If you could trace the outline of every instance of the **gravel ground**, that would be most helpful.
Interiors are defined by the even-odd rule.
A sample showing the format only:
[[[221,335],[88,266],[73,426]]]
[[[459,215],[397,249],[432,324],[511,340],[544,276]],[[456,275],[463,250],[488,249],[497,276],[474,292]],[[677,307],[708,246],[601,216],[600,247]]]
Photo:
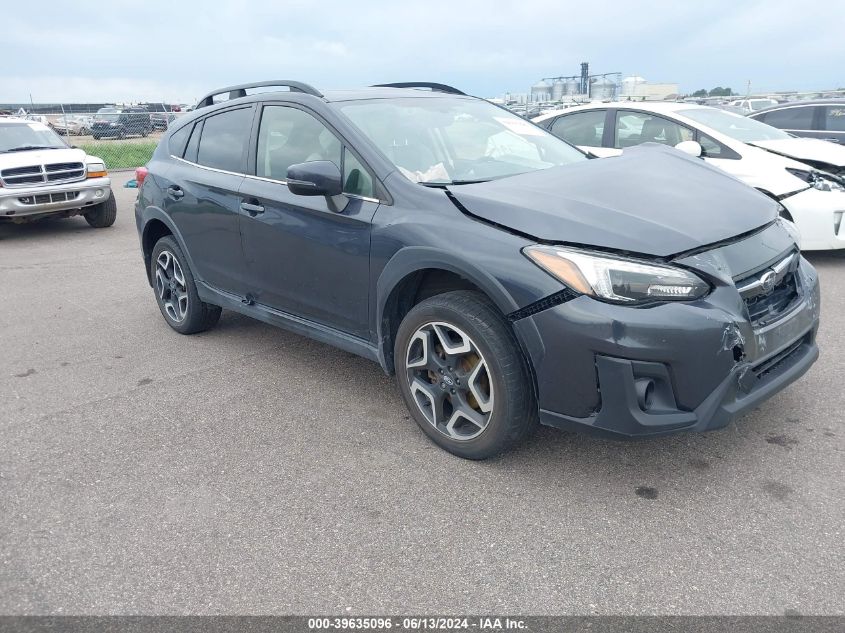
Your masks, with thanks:
[[[822,358],[804,378],[725,431],[626,444],[544,429],[518,451],[484,463],[465,462],[434,447],[410,420],[391,379],[372,363],[226,311],[216,330],[185,338],[165,326],[144,276],[132,211],[135,190],[120,188],[129,175],[116,176],[120,214],[113,229],[91,230],[81,217],[0,229],[0,614],[408,613],[625,614],[845,614],[843,407],[842,359],[845,355],[845,254],[811,254],[823,284]]]

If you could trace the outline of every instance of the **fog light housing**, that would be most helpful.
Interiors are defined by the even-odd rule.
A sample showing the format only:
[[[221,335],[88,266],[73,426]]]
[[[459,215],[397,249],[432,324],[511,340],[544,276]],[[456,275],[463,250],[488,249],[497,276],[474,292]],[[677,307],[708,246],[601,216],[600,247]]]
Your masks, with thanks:
[[[96,198],[100,198],[103,197],[104,193],[102,189],[97,189],[94,194],[95,199]]]

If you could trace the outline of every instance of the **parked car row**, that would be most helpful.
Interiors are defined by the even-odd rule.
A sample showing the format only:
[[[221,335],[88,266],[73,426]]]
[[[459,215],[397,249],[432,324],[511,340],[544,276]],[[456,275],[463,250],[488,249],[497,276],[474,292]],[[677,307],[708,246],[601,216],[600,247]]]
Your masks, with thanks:
[[[657,143],[678,148],[724,171],[778,201],[783,216],[795,223],[801,234],[802,250],[836,249],[845,247],[845,147],[817,139],[796,138],[783,131],[751,118],[709,107],[683,103],[656,102],[634,104],[621,102],[590,104],[538,117],[533,121],[555,135],[598,157],[618,156],[628,148],[645,143]]]
[[[164,321],[178,333],[190,334],[213,328],[224,308],[306,335],[375,361],[396,376],[399,390],[416,424],[440,447],[462,457],[480,460],[512,447],[537,424],[629,437],[715,429],[756,406],[804,374],[818,357],[819,289],[817,272],[800,254],[796,226],[780,216],[785,210],[806,227],[808,244],[841,244],[834,233],[839,177],[783,154],[812,155],[834,167],[840,158],[823,153],[812,139],[798,140],[752,119],[686,104],[601,104],[550,114],[537,125],[495,105],[441,84],[398,84],[324,93],[304,83],[275,81],[222,88],[209,94],[165,133],[148,165],[135,172],[139,185],[135,214],[145,272]],[[595,161],[575,145],[598,155],[616,156]]]

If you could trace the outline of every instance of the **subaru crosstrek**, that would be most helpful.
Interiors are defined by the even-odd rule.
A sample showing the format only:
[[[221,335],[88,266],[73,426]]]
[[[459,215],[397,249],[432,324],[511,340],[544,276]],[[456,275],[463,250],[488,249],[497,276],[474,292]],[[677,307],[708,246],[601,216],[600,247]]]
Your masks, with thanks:
[[[220,89],[202,99],[195,111],[174,123],[139,176],[136,217],[148,279],[166,323],[187,335],[212,327],[225,307],[374,360],[397,375],[399,390],[418,425],[440,446],[464,458],[483,459],[508,448],[539,423],[561,428],[583,428],[624,438],[720,428],[802,376],[818,356],[819,291],[816,271],[799,253],[794,226],[780,218],[777,201],[673,148],[648,144],[611,159],[591,160],[583,152],[502,108],[440,84],[401,84],[323,93],[299,82],[267,82]]]

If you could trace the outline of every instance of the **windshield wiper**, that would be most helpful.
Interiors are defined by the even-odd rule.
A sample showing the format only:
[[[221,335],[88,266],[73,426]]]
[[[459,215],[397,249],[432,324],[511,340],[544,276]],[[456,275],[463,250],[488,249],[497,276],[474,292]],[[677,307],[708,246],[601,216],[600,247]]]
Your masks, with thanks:
[[[13,152],[26,151],[46,149],[61,149],[61,146],[54,146],[32,145],[24,145],[4,150],[3,154],[4,153],[9,153]]]
[[[448,186],[474,184],[488,182],[493,179],[468,179],[464,180],[458,180],[438,182],[439,181],[421,181],[419,184],[429,187],[443,188]]]

